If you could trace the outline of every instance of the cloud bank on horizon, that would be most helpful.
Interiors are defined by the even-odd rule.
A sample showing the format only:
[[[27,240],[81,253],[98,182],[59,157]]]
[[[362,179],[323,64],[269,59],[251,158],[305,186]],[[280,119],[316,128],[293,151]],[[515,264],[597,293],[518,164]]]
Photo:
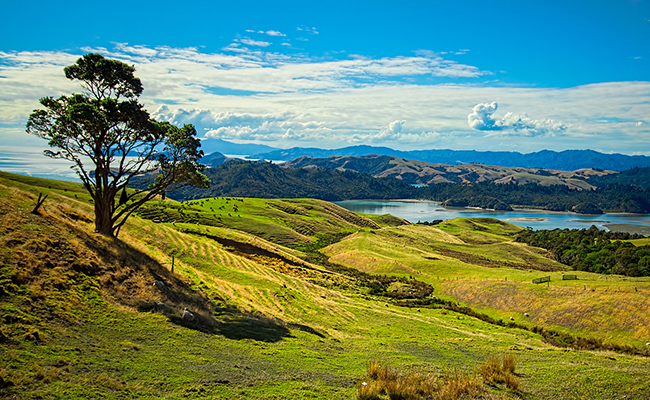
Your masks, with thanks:
[[[650,81],[600,83],[564,88],[510,86],[493,80],[497,73],[453,60],[448,53],[418,50],[408,55],[375,58],[357,55],[335,58],[311,57],[305,53],[288,54],[267,50],[274,40],[285,41],[287,35],[279,30],[251,30],[246,32],[267,38],[238,37],[218,52],[205,52],[195,47],[181,48],[116,43],[112,48],[84,47],[74,51],[0,51],[0,136],[5,144],[25,143],[24,123],[42,95],[56,96],[80,90],[78,85],[65,79],[62,69],[86,52],[95,52],[135,65],[136,75],[142,79],[145,89],[142,100],[155,118],[171,121],[176,124],[193,123],[202,137],[286,147],[294,146],[335,148],[358,144],[381,145],[405,150],[431,148],[531,151],[591,148],[599,151],[650,155],[648,139],[650,132]],[[298,28],[301,34],[318,35],[316,28]],[[498,104],[508,112],[498,117]],[[462,48],[454,55],[463,55],[471,50]]]

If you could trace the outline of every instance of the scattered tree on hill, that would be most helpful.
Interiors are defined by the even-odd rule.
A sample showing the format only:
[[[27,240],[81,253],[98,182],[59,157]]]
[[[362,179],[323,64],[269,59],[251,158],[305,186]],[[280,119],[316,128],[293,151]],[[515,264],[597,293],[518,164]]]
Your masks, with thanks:
[[[86,54],[73,65],[63,68],[67,79],[80,81],[84,90],[82,94],[63,95],[56,99],[52,97],[41,98],[39,103],[46,108],[33,111],[27,123],[27,132],[47,140],[51,150],[45,150],[45,156],[69,160],[92,198],[95,210],[95,231],[107,236],[117,236],[121,227],[135,210],[156,195],[185,186],[209,187],[209,181],[201,172],[204,167],[197,162],[203,155],[193,125],[185,125],[180,128],[165,122],[155,121],[138,101],[143,89],[140,79],[134,76],[135,68],[116,60],[107,59],[98,54]],[[132,178],[146,174],[152,175],[152,181],[146,189],[126,191],[127,186]]]

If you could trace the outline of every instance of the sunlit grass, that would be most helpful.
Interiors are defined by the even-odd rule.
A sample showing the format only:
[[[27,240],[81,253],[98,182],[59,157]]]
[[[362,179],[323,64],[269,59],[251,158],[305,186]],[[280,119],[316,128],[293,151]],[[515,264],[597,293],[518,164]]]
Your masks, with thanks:
[[[422,377],[433,374],[439,382],[457,382],[461,388],[465,372],[472,376],[491,354],[516,354],[519,389],[529,399],[611,399],[625,394],[632,398],[649,391],[647,359],[606,352],[565,351],[543,342],[537,333],[493,325],[449,310],[404,308],[360,291],[349,278],[296,263],[305,253],[247,231],[234,230],[226,226],[160,223],[134,217],[126,225],[117,243],[92,233],[92,207],[72,191],[16,185],[1,180],[0,288],[7,293],[0,296],[0,383],[0,397],[47,398],[105,398],[350,399],[357,395],[359,379],[369,362],[378,359],[406,374]],[[604,302],[614,284],[625,290],[637,285],[640,294],[644,287],[640,281],[578,273],[580,281],[561,281],[561,272],[553,273],[550,288],[532,285],[530,279],[543,273],[507,268],[485,268],[444,255],[432,246],[460,244],[464,237],[428,227],[405,226],[381,229],[365,228],[327,251],[344,245],[373,262],[372,269],[413,276],[435,284],[435,296],[451,298],[452,289],[469,298],[484,285],[488,296],[550,301],[591,282],[596,290],[588,303]],[[166,313],[138,311],[140,303],[163,299],[151,281],[163,278],[179,299],[165,298],[171,309]],[[198,232],[257,246],[290,260],[241,253]],[[210,331],[178,323],[184,306],[216,320]],[[29,211],[39,191],[50,193],[43,216],[30,216]],[[495,388],[488,387],[485,396],[511,396],[503,384]],[[518,322],[526,319],[517,312],[490,309],[492,313],[515,316]],[[295,200],[287,204],[308,210],[312,202]],[[635,319],[616,314],[625,327]],[[345,223],[334,217],[330,225],[340,224],[345,229]],[[594,324],[608,323],[595,314]],[[587,308],[574,311],[575,316],[588,312]],[[616,302],[625,303],[628,297],[620,297]],[[508,243],[490,238],[497,245]],[[174,275],[170,271],[174,255]]]

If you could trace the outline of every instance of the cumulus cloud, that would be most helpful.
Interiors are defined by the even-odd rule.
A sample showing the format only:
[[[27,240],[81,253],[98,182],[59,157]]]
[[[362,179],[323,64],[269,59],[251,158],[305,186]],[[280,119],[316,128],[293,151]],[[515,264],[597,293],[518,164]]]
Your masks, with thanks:
[[[404,129],[405,120],[396,120],[378,130],[368,130],[364,132],[356,132],[351,136],[347,138],[350,143],[362,143],[366,142],[373,143],[380,143],[398,145],[410,145],[418,143],[430,143],[443,137],[440,133],[428,131],[414,132],[410,132]]]
[[[498,106],[496,102],[490,103],[481,103],[474,106],[473,111],[467,117],[470,128],[478,130],[498,130],[502,128],[494,118],[492,118],[492,114],[497,110]]]
[[[415,132],[408,132],[403,128],[406,121],[398,119],[378,129],[348,125],[350,121],[318,121],[309,115],[286,112],[260,114],[227,112],[217,113],[204,109],[171,109],[168,105],[164,105],[151,115],[158,119],[169,121],[177,125],[187,124],[191,123],[195,126],[200,137],[221,139],[239,142],[280,142],[287,143],[299,141],[311,142],[327,140],[340,145],[364,143],[394,143],[405,144],[429,142],[441,137],[439,133],[427,131]]]
[[[311,139],[320,134],[325,134],[331,131],[323,121],[304,121],[298,116],[288,112],[272,114],[256,114],[227,112],[217,113],[204,109],[192,109],[188,110],[181,108],[172,110],[169,106],[164,105],[151,115],[158,119],[169,121],[176,125],[193,124],[197,130],[200,138],[204,134],[206,138],[215,138],[240,141],[263,141],[267,142],[281,140],[296,140]]]
[[[400,136],[402,131],[405,120],[397,120],[392,122],[386,127],[382,128],[379,133],[375,138],[376,139],[396,138]]]
[[[525,113],[521,114],[517,114],[510,112],[506,113],[503,118],[496,118],[492,115],[498,110],[498,105],[495,101],[491,103],[482,103],[475,105],[471,113],[467,116],[468,124],[471,129],[487,131],[510,131],[529,136],[539,136],[550,135],[562,132],[566,130],[566,126],[564,123],[550,119],[537,120],[529,118]]]
[[[244,30],[248,33],[254,33],[265,34],[269,36],[277,36],[282,37],[287,35],[278,31],[274,30],[262,31],[264,30],[258,30],[246,29],[248,30]]]
[[[272,114],[260,114],[256,115],[245,113],[238,113],[228,112],[216,113],[206,109],[192,109],[188,110],[183,108],[171,109],[168,105],[163,105],[151,115],[155,118],[169,121],[177,125],[188,124],[192,124],[197,128],[197,132],[202,132],[213,131],[220,128],[245,127],[256,129],[266,124],[274,123],[288,120],[292,115],[288,113]]]

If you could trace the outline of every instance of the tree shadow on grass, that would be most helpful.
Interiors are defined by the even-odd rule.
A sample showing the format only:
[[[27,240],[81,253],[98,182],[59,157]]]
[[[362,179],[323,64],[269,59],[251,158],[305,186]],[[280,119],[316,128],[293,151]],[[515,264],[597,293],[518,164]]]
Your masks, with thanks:
[[[174,324],[209,334],[221,335],[232,340],[248,339],[266,342],[276,342],[292,336],[291,329],[298,330],[324,337],[321,333],[310,327],[298,324],[288,324],[284,321],[259,314],[245,312],[233,307],[224,307],[227,301],[217,297],[210,298],[204,293],[172,273],[169,269],[148,255],[118,239],[106,240],[82,231],[76,234],[97,257],[97,262],[83,272],[98,277],[103,290],[120,303],[133,307],[142,312],[155,312],[163,314]],[[192,318],[183,318],[183,311],[186,306],[192,314]]]
[[[290,330],[285,322],[280,320],[261,315],[234,311],[223,315],[222,321],[219,322],[215,332],[229,339],[237,340],[248,339],[266,342],[277,342],[285,338],[293,337]]]

